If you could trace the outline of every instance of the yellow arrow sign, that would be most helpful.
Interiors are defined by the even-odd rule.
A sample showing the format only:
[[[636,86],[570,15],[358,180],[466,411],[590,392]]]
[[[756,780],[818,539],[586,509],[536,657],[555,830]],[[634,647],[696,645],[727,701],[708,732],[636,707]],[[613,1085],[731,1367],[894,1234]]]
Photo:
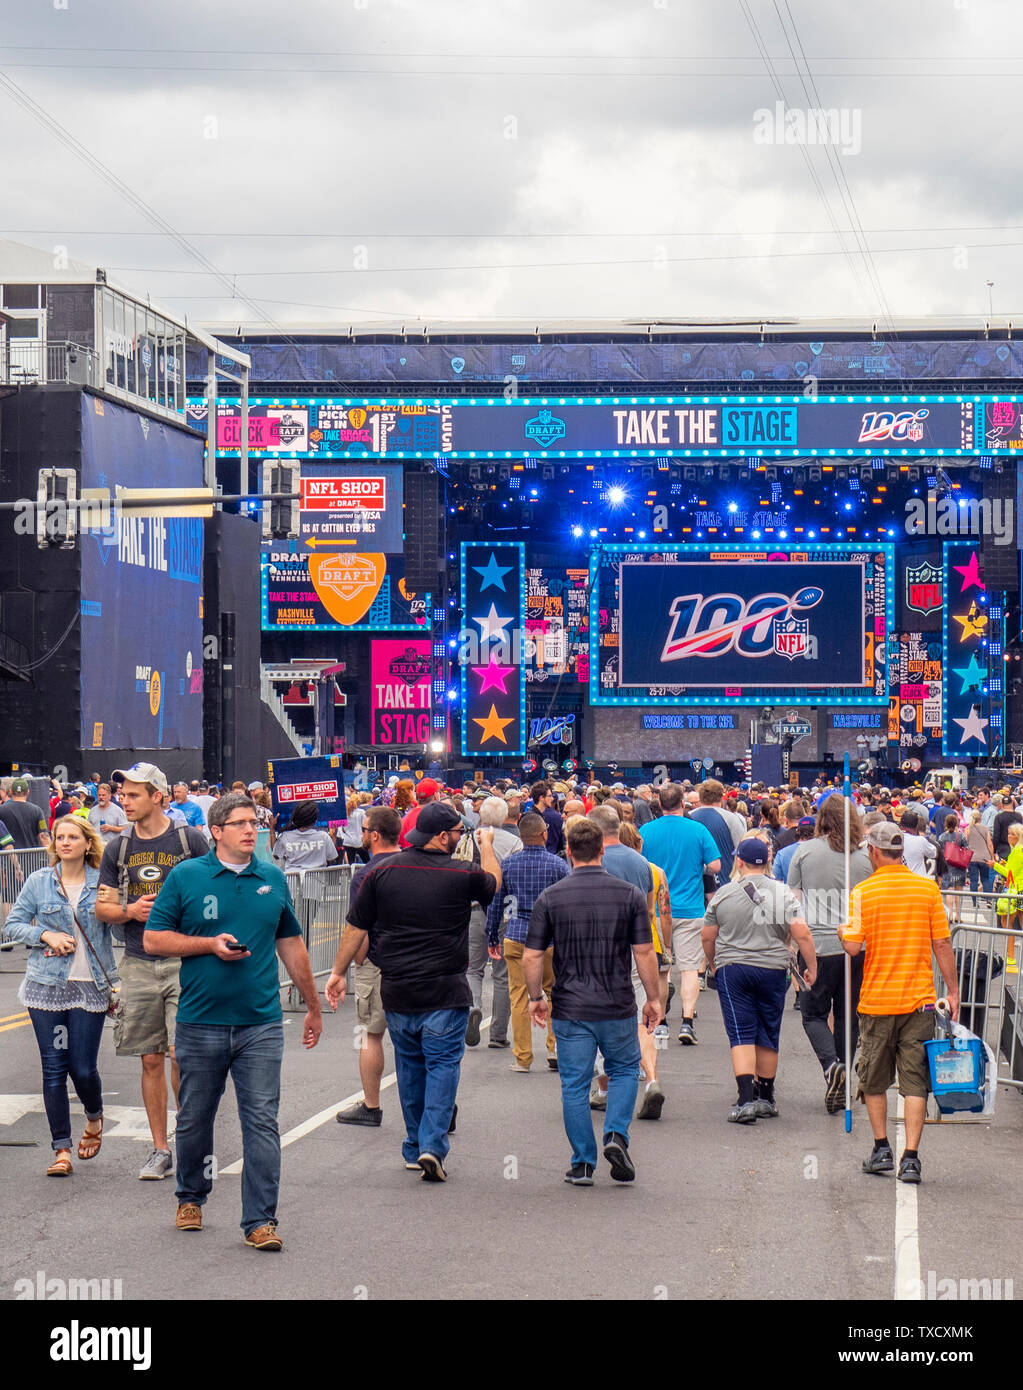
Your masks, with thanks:
[[[304,544],[311,548],[322,547],[327,547],[335,551],[339,546],[354,546],[356,542],[355,538],[345,539],[340,539],[318,538],[314,536],[306,539]]]

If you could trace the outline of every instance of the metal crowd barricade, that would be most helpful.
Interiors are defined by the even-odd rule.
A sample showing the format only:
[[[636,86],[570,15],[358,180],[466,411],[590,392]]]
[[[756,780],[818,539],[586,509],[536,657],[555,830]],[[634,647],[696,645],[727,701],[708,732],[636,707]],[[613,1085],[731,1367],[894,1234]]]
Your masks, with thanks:
[[[318,979],[329,975],[344,931],[350,899],[351,878],[356,865],[345,864],[312,870],[289,871],[286,875],[294,909],[301,924],[314,975]],[[291,984],[283,963],[279,962],[279,987],[289,990],[282,1006],[287,1011],[303,1011],[305,1006],[297,990]],[[351,971],[349,971],[348,989],[351,994]]]
[[[27,877],[37,869],[46,867],[49,862],[46,848],[38,847],[29,849],[7,850],[0,852],[0,947],[7,948],[13,944],[2,930],[11,906],[16,900]]]
[[[1023,999],[1021,995],[1021,977],[1016,966],[1010,966],[1009,939],[1018,938],[1013,954],[1018,959],[1023,946],[1023,930],[1014,932],[1001,923],[1011,919],[997,913],[1000,898],[1004,907],[1013,905],[1004,892],[974,893],[967,887],[942,892],[951,932],[951,943],[956,960],[960,997],[959,1022],[990,1046],[997,1061],[996,1083],[1013,1087],[1023,1093]],[[939,998],[947,989],[939,970],[935,969],[935,985]]]

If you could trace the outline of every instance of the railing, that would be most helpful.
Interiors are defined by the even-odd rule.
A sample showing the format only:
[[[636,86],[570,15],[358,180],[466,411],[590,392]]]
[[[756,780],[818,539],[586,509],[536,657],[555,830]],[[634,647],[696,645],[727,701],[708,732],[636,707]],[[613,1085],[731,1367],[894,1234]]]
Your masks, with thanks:
[[[973,893],[967,888],[945,891],[942,895],[951,930],[951,943],[956,959],[960,995],[959,1022],[989,1045],[997,1060],[997,1083],[1023,1091],[1023,1003],[1018,966],[1010,963],[1010,943],[1015,939],[1016,951],[1023,950],[1023,931],[1014,932],[1001,924],[1006,916],[998,917],[998,903],[1005,893]],[[935,986],[939,997],[946,992],[945,982],[936,969]]]
[[[350,899],[351,877],[357,866],[346,864],[320,869],[288,872],[286,876],[294,909],[301,925],[314,976],[320,978],[329,976],[345,926]],[[305,1007],[297,990],[291,984],[283,963],[279,961],[279,981],[282,989],[289,989],[282,1008],[291,1011],[301,1011]],[[349,992],[351,992],[351,970],[349,976]]]
[[[282,698],[277,692],[272,681],[261,671],[260,686],[261,699],[271,711],[279,723],[298,754],[302,754],[302,740],[295,726],[288,713]]]
[[[2,930],[11,906],[15,902],[28,875],[37,869],[47,867],[49,861],[48,852],[44,847],[0,851],[0,949],[11,949],[14,945]]]
[[[43,343],[35,339],[0,338],[0,384],[15,385],[28,385],[56,383],[97,386],[103,386],[101,366],[98,354],[92,349],[67,341]]]

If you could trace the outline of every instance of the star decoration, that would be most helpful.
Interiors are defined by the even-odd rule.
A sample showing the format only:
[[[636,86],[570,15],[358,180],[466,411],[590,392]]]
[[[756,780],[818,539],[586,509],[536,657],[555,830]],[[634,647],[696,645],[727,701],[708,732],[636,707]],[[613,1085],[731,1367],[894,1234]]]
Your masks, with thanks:
[[[511,615],[506,616],[498,615],[496,607],[492,602],[489,614],[483,617],[476,617],[471,620],[481,626],[481,642],[486,642],[493,639],[500,641],[510,641],[505,632],[506,625],[512,621]]]
[[[481,592],[489,587],[498,587],[501,591],[505,590],[503,576],[511,571],[514,566],[502,567],[497,564],[495,552],[491,551],[490,558],[486,566],[470,566],[482,577]]]
[[[473,722],[481,726],[481,735],[480,742],[485,744],[489,739],[494,738],[507,745],[507,741],[504,731],[505,726],[514,722],[512,718],[501,719],[497,714],[496,707],[493,703],[486,719],[474,718]]]
[[[971,705],[969,717],[965,719],[955,718],[953,722],[959,724],[963,731],[960,741],[960,747],[970,739],[976,739],[986,747],[987,743],[987,737],[985,730],[989,722],[987,718],[980,718],[978,706]]]
[[[986,588],[985,584],[981,581],[979,573],[979,565],[977,553],[973,551],[968,565],[952,567],[963,576],[961,592],[965,592],[969,587],[974,586],[982,590]]]
[[[955,621],[962,624],[963,630],[960,636],[960,642],[965,642],[969,637],[981,637],[988,622],[988,616],[981,612],[974,601],[967,615],[960,616],[953,615]]]
[[[506,666],[500,664],[495,655],[491,654],[489,665],[473,668],[473,674],[481,677],[480,695],[490,689],[497,689],[503,694],[507,694],[506,684],[508,677],[516,668],[510,665]]]
[[[966,693],[972,687],[979,688],[987,678],[988,674],[986,670],[980,666],[975,653],[972,653],[969,665],[965,668],[953,668],[953,672],[962,679],[961,695]]]

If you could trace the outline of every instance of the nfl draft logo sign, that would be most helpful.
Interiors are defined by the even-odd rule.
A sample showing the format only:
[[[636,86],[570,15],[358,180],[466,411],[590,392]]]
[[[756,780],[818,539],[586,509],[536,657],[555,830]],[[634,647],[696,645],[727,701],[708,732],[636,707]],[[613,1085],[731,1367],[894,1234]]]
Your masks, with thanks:
[[[525,425],[525,433],[528,438],[546,448],[556,441],[565,437],[566,433],[566,424],[563,420],[553,416],[550,410],[542,409],[537,416],[527,421]]]
[[[940,569],[925,561],[920,566],[913,568],[906,566],[906,605],[908,609],[925,615],[942,607],[942,575]]]
[[[308,562],[310,575],[317,594],[330,615],[340,624],[349,625],[358,622],[369,609],[380,589],[386,572],[386,558],[383,554],[309,555]]]

